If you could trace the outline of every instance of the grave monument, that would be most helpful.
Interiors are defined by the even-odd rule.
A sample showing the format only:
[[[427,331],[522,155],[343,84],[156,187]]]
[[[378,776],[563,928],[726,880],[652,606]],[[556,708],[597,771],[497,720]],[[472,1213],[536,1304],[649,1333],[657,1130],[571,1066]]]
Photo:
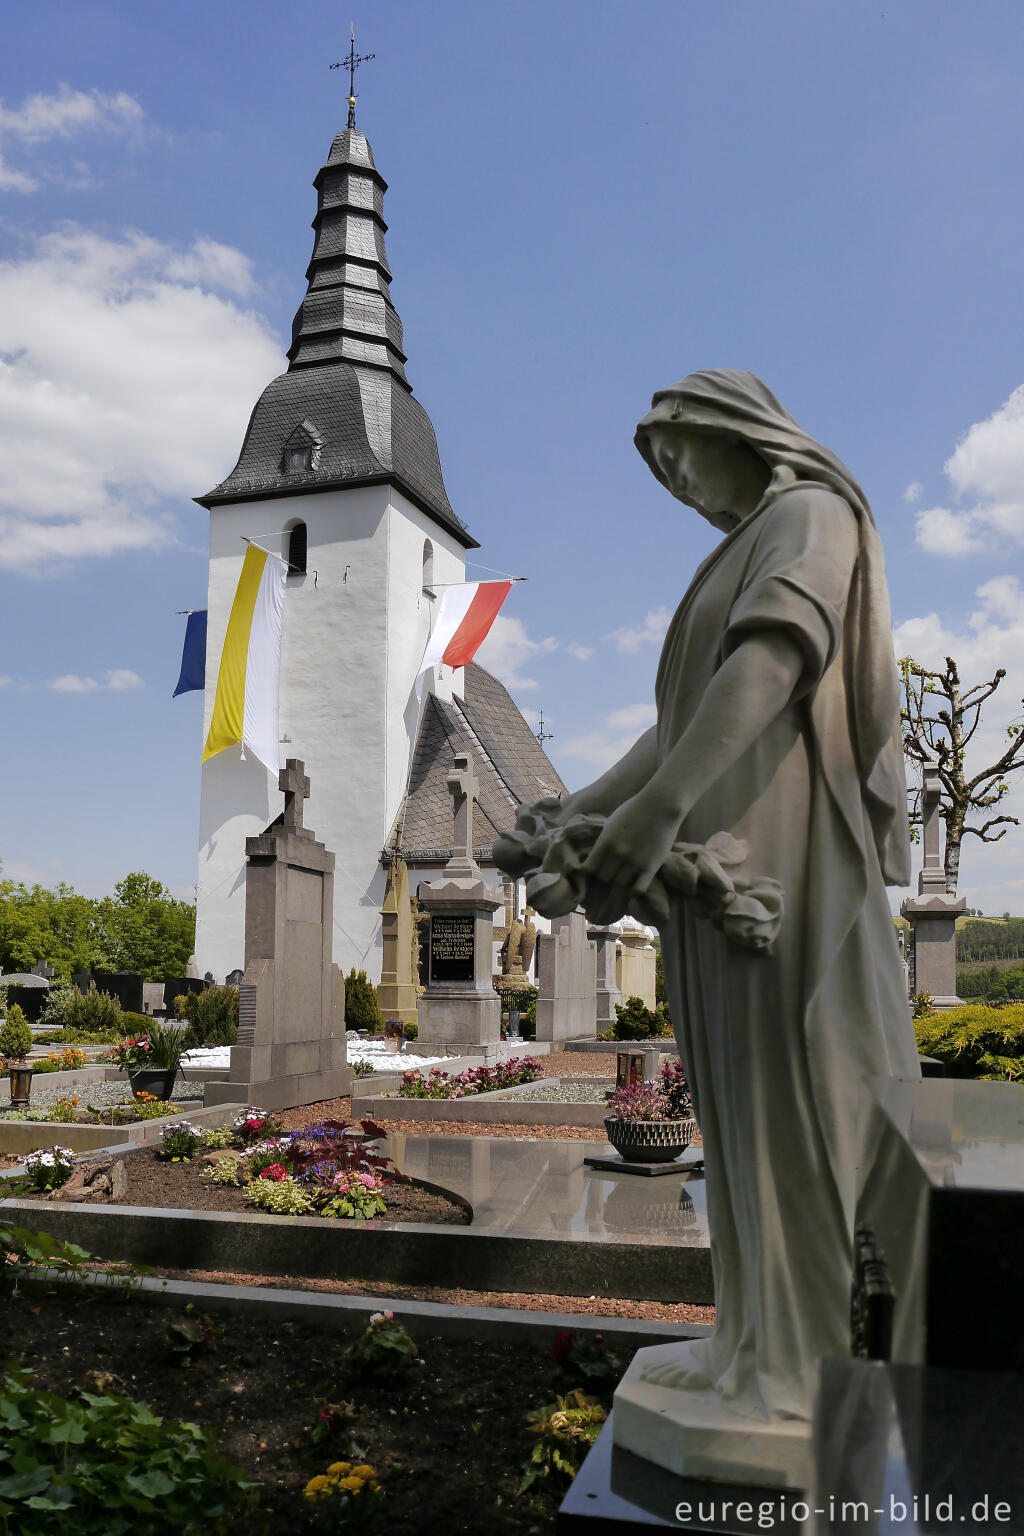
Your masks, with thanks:
[[[335,858],[303,823],[303,804],[310,792],[303,762],[290,758],[278,778],[285,799],[285,810],[260,836],[246,838],[245,965],[240,985],[237,1043],[231,1047],[229,1081],[207,1084],[205,1104],[254,1103],[268,1110],[293,1107],[350,1093],[352,1074],[347,1066],[343,977],[332,959]]]
[[[617,979],[617,946],[619,934],[617,925],[592,925],[587,926],[587,936],[596,946],[596,988],[595,1009],[597,1034],[602,1034],[615,1025],[617,1018],[615,1008],[622,1005],[623,995]]]
[[[963,1001],[956,995],[956,920],[966,909],[966,899],[948,893],[940,848],[941,800],[941,781],[937,764],[928,763],[923,766],[921,805],[923,829],[923,867],[918,875],[918,897],[904,899],[900,913],[910,922],[909,965],[911,993],[929,994],[934,1008],[945,1009],[961,1006]]]
[[[455,757],[446,782],[453,801],[454,819],[453,854],[437,880],[418,884],[418,904],[429,917],[428,982],[418,1004],[418,1048],[430,1051],[496,1045],[500,1040],[500,1002],[492,984],[492,963],[494,912],[503,905],[500,889],[486,883],[473,855],[473,806],[479,790],[471,760],[466,756]]]
[[[536,1039],[550,1041],[597,1037],[598,948],[595,941],[588,937],[587,920],[582,911],[574,911],[553,919],[550,934],[540,934],[537,941],[538,971],[538,986]]]

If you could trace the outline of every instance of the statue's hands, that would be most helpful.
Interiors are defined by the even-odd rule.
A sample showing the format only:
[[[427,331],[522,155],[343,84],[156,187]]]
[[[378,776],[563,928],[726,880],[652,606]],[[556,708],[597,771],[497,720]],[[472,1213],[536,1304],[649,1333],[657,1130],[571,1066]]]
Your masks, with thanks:
[[[628,910],[629,894],[646,891],[669,855],[678,835],[681,816],[676,806],[668,806],[649,790],[645,789],[624,803],[608,819],[583,867],[588,884],[593,881],[608,891],[608,908],[621,899],[623,911]]]

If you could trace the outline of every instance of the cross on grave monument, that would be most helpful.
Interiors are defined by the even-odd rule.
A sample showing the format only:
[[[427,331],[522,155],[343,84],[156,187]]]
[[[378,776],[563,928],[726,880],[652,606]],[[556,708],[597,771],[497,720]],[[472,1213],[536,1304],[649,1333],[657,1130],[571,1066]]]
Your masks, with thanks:
[[[453,801],[454,821],[453,854],[443,872],[453,876],[464,875],[480,879],[481,872],[474,858],[473,823],[473,807],[479,796],[479,782],[469,757],[456,757],[445,781]]]
[[[300,760],[289,759],[285,768],[279,772],[279,788],[285,796],[285,807],[275,824],[299,837],[312,838],[313,832],[303,826],[303,802],[310,796],[310,782],[304,771],[304,763]]]
[[[900,912],[910,923],[911,930],[908,960],[911,992],[929,994],[936,1009],[951,1008],[962,1005],[956,993],[956,919],[966,908],[966,899],[947,892],[940,847],[940,833],[942,785],[938,763],[926,763],[923,768],[923,783],[921,800],[924,860],[918,879],[918,896],[903,901]]]
[[[434,1048],[457,1051],[494,1045],[500,1041],[500,1003],[491,980],[494,912],[502,906],[501,890],[486,883],[473,856],[473,806],[480,788],[471,759],[466,755],[455,757],[445,782],[453,801],[453,852],[437,881],[419,883],[417,894],[420,905],[430,917],[428,984],[418,1003],[418,1041]]]

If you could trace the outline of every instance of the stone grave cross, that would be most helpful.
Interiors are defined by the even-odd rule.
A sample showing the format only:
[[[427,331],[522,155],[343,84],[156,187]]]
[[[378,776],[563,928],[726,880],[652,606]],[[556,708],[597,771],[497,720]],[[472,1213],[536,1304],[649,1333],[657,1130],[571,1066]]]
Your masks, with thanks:
[[[926,763],[923,767],[923,782],[921,807],[923,828],[923,867],[919,874],[919,893],[938,890],[944,893],[946,889],[946,879],[940,853],[941,799],[942,788],[938,765],[934,763]]]
[[[303,827],[303,802],[310,796],[310,782],[304,771],[304,764],[301,760],[287,759],[286,767],[279,772],[279,789],[285,794],[285,806],[280,823],[285,830],[302,837],[311,837],[312,833]]]
[[[453,855],[443,871],[448,875],[469,875],[481,879],[481,873],[474,859],[473,824],[473,806],[479,795],[479,784],[470,757],[465,755],[455,757],[446,781],[447,787],[453,801],[454,821]]]

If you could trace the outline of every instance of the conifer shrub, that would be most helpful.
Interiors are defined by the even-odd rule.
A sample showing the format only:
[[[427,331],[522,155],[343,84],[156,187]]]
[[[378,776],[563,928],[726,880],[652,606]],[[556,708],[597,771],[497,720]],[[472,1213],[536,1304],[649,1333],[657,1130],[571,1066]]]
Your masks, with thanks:
[[[12,1004],[8,1008],[5,1020],[0,1028],[0,1055],[6,1059],[20,1060],[25,1057],[31,1048],[33,1038],[31,1029],[19,1004]]]
[[[632,996],[627,999],[625,1005],[616,1005],[616,1023],[605,1037],[621,1041],[632,1041],[658,1038],[671,1035],[672,1029],[666,1007],[660,1003],[655,1010],[648,1009],[640,997]]]
[[[236,1044],[239,1000],[239,988],[224,986],[211,986],[200,993],[191,993],[174,998],[175,1017],[189,1024],[187,1049],[213,1045],[231,1045]]]
[[[1024,1081],[1024,1003],[1011,1003],[996,1008],[979,1004],[941,1011],[913,1020],[919,1053],[938,1059],[945,1064],[950,1076],[995,1081]]]
[[[111,1031],[120,1034],[124,1032],[124,1026],[121,1006],[117,999],[110,994],[99,992],[93,982],[86,993],[74,992],[68,1007],[68,1027],[73,1030],[88,1033]]]
[[[375,989],[364,970],[357,971],[353,968],[345,979],[345,1008],[346,1028],[350,1030],[368,1030],[373,1033],[383,1033],[385,1022]]]

